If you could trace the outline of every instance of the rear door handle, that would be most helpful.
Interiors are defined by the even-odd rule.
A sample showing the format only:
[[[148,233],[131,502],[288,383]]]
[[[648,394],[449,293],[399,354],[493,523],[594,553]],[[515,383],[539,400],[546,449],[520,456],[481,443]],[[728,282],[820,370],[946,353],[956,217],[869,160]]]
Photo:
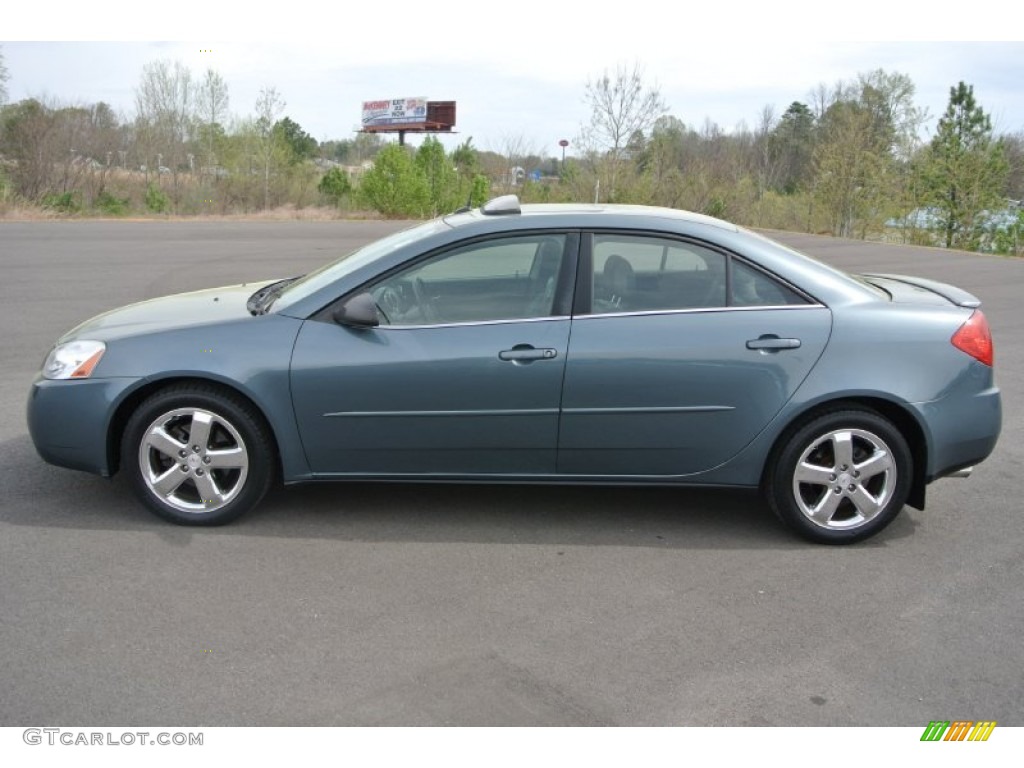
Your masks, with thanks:
[[[499,352],[499,359],[504,361],[521,362],[528,362],[536,360],[549,360],[557,357],[557,350],[550,348],[537,348],[527,345],[518,345],[511,349]]]
[[[777,351],[784,349],[793,349],[801,347],[801,340],[794,338],[781,338],[775,335],[767,334],[755,339],[749,340],[745,343],[747,348],[753,350]]]

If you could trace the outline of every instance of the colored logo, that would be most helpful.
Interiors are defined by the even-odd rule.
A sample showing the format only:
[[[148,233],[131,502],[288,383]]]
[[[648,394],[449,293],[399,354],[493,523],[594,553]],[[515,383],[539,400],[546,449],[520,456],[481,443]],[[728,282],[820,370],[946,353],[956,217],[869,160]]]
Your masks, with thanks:
[[[926,728],[920,740],[925,741],[987,741],[997,724],[996,721],[931,721]]]

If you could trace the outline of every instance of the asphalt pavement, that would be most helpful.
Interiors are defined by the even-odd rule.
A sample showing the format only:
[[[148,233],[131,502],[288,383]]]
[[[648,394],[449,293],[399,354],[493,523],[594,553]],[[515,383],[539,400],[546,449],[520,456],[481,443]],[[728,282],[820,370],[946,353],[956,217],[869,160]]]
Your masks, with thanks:
[[[914,274],[956,284],[981,297],[995,335],[997,377],[1004,394],[1004,428],[996,453],[967,480],[946,479],[930,486],[926,512],[907,508],[887,530],[864,544],[843,548],[808,545],[782,528],[754,493],[735,491],[344,484],[277,489],[256,512],[218,530],[181,528],[159,521],[134,500],[123,477],[108,480],[46,465],[36,456],[25,427],[25,397],[47,350],[60,333],[99,312],[153,296],[256,279],[296,275],[403,225],[392,222],[81,222],[0,223],[0,726],[181,724],[186,725],[925,725],[932,720],[992,720],[1024,726],[1024,539],[1019,485],[1024,465],[1024,260],[802,235],[771,235],[841,268]]]

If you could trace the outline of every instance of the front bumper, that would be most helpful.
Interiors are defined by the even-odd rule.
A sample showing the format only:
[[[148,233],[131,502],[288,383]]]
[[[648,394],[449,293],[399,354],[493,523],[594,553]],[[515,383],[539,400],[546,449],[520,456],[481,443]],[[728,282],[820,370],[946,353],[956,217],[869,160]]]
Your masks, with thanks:
[[[117,406],[128,392],[140,382],[140,378],[114,378],[79,380],[47,380],[40,375],[32,385],[27,406],[27,418],[29,432],[38,453],[47,463],[109,477],[112,473],[108,447],[109,428]]]

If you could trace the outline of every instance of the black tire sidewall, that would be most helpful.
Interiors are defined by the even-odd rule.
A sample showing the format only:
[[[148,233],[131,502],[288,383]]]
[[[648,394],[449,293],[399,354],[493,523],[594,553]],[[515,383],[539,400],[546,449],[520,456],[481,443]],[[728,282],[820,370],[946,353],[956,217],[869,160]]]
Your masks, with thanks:
[[[789,434],[780,444],[768,473],[767,493],[768,501],[779,518],[803,537],[815,542],[833,544],[847,544],[865,540],[876,534],[892,522],[906,503],[913,482],[913,460],[907,441],[893,423],[875,411],[847,408],[823,414],[809,420]],[[793,494],[792,480],[798,460],[807,447],[826,433],[841,429],[861,429],[877,435],[890,448],[897,471],[897,481],[892,497],[880,513],[865,524],[849,530],[835,530],[823,528],[808,520],[800,510]]]
[[[212,526],[228,523],[253,508],[267,492],[274,478],[273,452],[266,427],[259,416],[240,399],[212,388],[198,387],[175,387],[153,394],[137,408],[128,421],[122,439],[121,467],[129,474],[134,492],[150,510],[163,519],[181,525]],[[249,463],[247,474],[242,490],[236,497],[222,507],[208,512],[184,512],[168,505],[159,500],[148,487],[139,464],[138,453],[144,432],[152,422],[162,415],[179,408],[196,408],[206,410],[227,421],[237,430],[245,445]]]

